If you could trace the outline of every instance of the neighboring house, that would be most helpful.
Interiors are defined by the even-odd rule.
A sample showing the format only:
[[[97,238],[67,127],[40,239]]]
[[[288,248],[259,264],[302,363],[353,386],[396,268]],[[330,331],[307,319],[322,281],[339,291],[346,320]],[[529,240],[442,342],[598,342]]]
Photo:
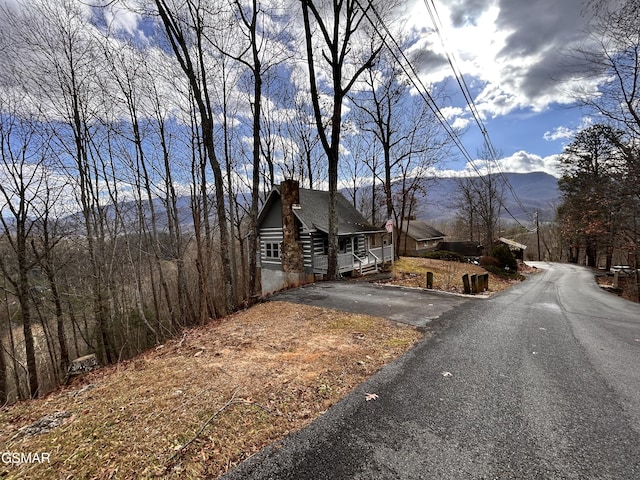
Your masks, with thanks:
[[[526,245],[522,244],[506,238],[500,237],[498,241],[508,246],[515,256],[517,260],[524,261],[524,252],[527,247]]]
[[[312,282],[327,273],[328,255],[329,193],[325,191],[300,189],[296,180],[287,180],[272,190],[258,216],[261,276],[263,295],[280,289]],[[373,248],[373,237],[381,237],[386,234],[385,230],[372,226],[339,192],[337,196],[338,238],[339,247],[338,266],[340,274],[358,272],[362,274],[380,269],[385,261],[392,260],[392,250],[390,246]]]
[[[458,241],[454,242],[439,242],[435,250],[450,251],[459,254],[470,260],[478,259],[483,253],[483,246],[478,244],[477,242],[467,241]]]
[[[409,256],[416,256],[428,251],[434,250],[439,242],[443,241],[446,235],[422,221],[418,220],[404,220],[402,229],[396,241],[398,244],[400,255]]]

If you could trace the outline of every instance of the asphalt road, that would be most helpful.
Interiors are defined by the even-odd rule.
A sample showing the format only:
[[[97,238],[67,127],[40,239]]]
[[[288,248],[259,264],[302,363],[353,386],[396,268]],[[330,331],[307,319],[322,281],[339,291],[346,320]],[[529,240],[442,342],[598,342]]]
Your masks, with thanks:
[[[442,328],[438,335],[422,343],[375,375],[308,427],[250,458],[225,478],[230,479],[624,479],[640,479],[640,307],[598,289],[590,272],[574,265],[545,265],[546,270],[490,300],[470,301],[447,311],[435,322]],[[378,394],[378,400],[365,401],[365,392]]]

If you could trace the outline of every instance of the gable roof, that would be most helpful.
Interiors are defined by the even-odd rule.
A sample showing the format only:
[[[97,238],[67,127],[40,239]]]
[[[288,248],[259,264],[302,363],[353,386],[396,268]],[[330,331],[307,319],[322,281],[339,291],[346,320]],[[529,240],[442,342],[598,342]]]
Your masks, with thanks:
[[[446,235],[422,221],[418,220],[406,221],[403,225],[403,232],[417,241],[422,241],[445,238]]]
[[[329,218],[329,191],[314,190],[299,188],[300,208],[294,208],[293,213],[307,230],[319,230],[328,234]],[[339,191],[337,197],[338,231],[338,235],[346,235],[360,233],[384,232],[384,230],[371,225],[360,213]],[[280,191],[277,185],[270,193],[258,217],[258,225],[262,224],[265,214],[271,207],[276,197],[280,197]]]
[[[501,236],[498,240],[512,248],[524,250],[527,248],[527,245],[522,244],[512,240],[502,237]]]

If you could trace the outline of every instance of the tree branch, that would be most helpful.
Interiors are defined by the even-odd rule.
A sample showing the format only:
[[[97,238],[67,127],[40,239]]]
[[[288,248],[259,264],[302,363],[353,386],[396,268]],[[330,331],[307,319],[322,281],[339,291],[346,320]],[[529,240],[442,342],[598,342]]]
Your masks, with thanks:
[[[178,449],[167,461],[167,469],[171,466],[175,459],[183,453],[204,431],[211,422],[228,408],[234,405],[251,405],[256,406],[270,413],[272,413],[269,409],[257,403],[237,398],[236,396],[240,388],[241,387],[236,387],[232,394],[231,398],[205,421],[201,427],[191,439]]]

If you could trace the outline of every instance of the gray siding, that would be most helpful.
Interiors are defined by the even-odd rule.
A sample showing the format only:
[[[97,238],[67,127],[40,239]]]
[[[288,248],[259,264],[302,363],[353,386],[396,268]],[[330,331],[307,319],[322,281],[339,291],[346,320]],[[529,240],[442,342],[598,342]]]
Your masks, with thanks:
[[[354,244],[356,248],[356,254],[361,255],[365,253],[366,253],[366,241],[364,235],[359,235],[354,243]]]
[[[262,268],[277,269],[281,268],[281,263],[280,259],[270,258],[266,258],[266,250],[265,243],[276,243],[279,245],[283,240],[283,235],[282,228],[266,228],[264,227],[260,229],[260,263]]]
[[[311,246],[313,251],[313,255],[316,256],[323,255],[325,254],[324,247],[324,237],[316,234],[312,236],[312,241]]]
[[[313,265],[313,258],[312,239],[310,234],[300,226],[300,240],[302,244],[304,259],[304,265],[305,269],[312,269]]]

